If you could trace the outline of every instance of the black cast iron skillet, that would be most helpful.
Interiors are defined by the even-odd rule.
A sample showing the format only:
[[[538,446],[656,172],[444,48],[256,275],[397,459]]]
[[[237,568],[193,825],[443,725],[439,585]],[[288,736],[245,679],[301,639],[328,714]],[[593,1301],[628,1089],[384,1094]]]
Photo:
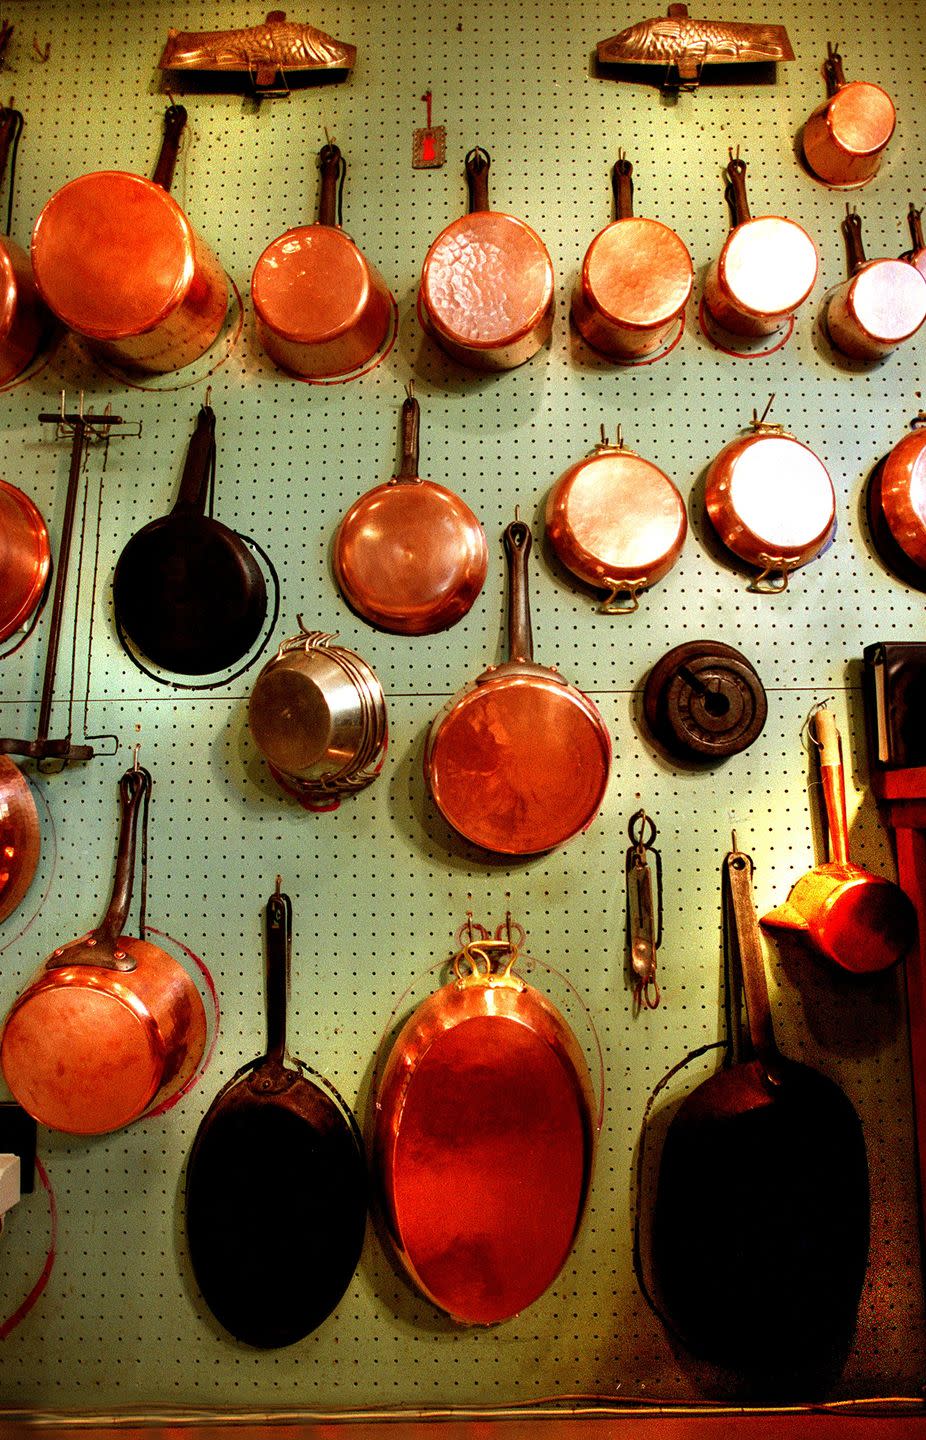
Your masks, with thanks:
[[[245,539],[204,511],[215,481],[215,414],[207,404],[201,408],[189,447],[177,501],[168,515],[150,522],[129,541],[116,564],[113,586],[115,616],[119,632],[159,667],[182,674],[212,674],[236,663],[248,652],[261,632],[268,606],[264,577]]]
[[[199,1127],[188,1164],[186,1187],[186,1231],[193,1271],[207,1305],[223,1326],[239,1339],[257,1347],[275,1348],[292,1344],[320,1325],[338,1304],[356,1269],[363,1243],[367,1211],[366,1165],[356,1120],[332,1086],[298,1059],[287,1063],[285,1039],[293,906],[278,884],[266,907],[268,1053],[242,1067],[221,1090]]]
[[[866,1151],[860,1120],[842,1089],[815,1069],[782,1056],[775,1043],[761,947],[752,900],[752,861],[734,847],[723,864],[728,973],[728,1051],[725,1067],[696,1087],[673,1116],[663,1146],[653,1218],[652,1262],[659,1293],[658,1312],[692,1353],[738,1372],[752,1393],[810,1398],[835,1380],[851,1344],[868,1255],[870,1206]],[[736,966],[740,966],[749,1027],[748,1058],[734,1058],[729,1043],[737,1034],[741,1000]]]

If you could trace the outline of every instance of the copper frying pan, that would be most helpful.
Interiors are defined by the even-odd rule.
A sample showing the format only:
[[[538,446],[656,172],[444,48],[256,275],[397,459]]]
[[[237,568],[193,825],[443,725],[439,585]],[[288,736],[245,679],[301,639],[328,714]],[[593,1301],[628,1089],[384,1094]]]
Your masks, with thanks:
[[[528,525],[516,519],[503,533],[509,569],[509,661],[490,668],[449,702],[433,721],[426,743],[424,768],[431,795],[444,818],[465,838],[486,849],[502,854],[531,855],[558,846],[590,826],[602,804],[611,765],[610,735],[594,703],[555,670],[534,664],[526,567],[532,541]]]
[[[602,425],[602,440],[591,455],[569,468],[556,483],[548,495],[545,518],[547,537],[561,562],[587,584],[608,591],[599,613],[626,614],[638,609],[638,592],[654,584],[666,574],[681,552],[688,526],[684,501],[672,481],[652,463],[624,448],[620,426],[615,445],[608,442]],[[618,604],[619,594],[628,598]]]
[[[423,265],[418,298],[418,315],[425,329],[451,357],[476,369],[492,371],[509,369],[528,361],[551,336],[554,301],[554,269],[545,245],[533,229],[515,216],[488,209],[488,174],[491,162],[489,154],[477,146],[467,154],[465,163],[470,195],[470,213],[450,223],[432,243]]]
[[[336,377],[366,364],[384,344],[390,325],[391,297],[383,279],[339,224],[339,183],[342,188],[346,165],[337,146],[328,142],[320,152],[321,185],[318,223],[290,229],[267,246],[254,267],[251,284],[258,338],[272,361],[296,376],[308,378]]]
[[[4,641],[27,623],[39,604],[47,586],[51,568],[51,554],[48,533],[43,518],[31,499],[15,486],[0,479],[0,642]]]
[[[803,153],[810,171],[832,188],[855,188],[865,184],[877,173],[883,153],[893,134],[896,122],[895,108],[889,95],[879,85],[863,81],[846,82],[838,49],[829,43],[823,69],[829,97],[816,108],[805,124],[802,137]]]
[[[465,616],[483,587],[487,569],[487,544],[482,526],[462,499],[447,488],[418,476],[420,408],[410,384],[402,410],[402,463],[398,475],[361,496],[346,513],[335,536],[333,560],[336,581],[352,608],[372,623],[398,634],[430,634],[447,628]]]
[[[415,1009],[392,1046],[377,1088],[372,1163],[390,1236],[410,1278],[430,1301],[462,1323],[492,1325],[518,1313],[545,1292],[565,1263],[579,1227],[591,1178],[596,1130],[593,1087],[581,1047],[561,1014],[545,996],[514,972],[519,944],[501,928],[495,940],[473,935],[453,960],[453,979]]]
[[[852,974],[871,974],[895,965],[908,953],[916,940],[917,928],[915,907],[899,886],[850,862],[846,802],[839,733],[832,713],[822,705],[815,711],[812,724],[819,749],[820,772],[829,834],[830,862],[816,866],[794,884],[786,902],[763,917],[762,925],[801,932],[820,953]]]
[[[833,290],[826,304],[825,323],[832,345],[852,358],[873,361],[883,358],[916,333],[926,319],[926,280],[912,260],[885,258],[867,262],[863,246],[860,216],[849,208],[842,223],[848,253],[849,277]]]
[[[34,225],[31,255],[37,286],[52,312],[74,331],[88,339],[93,350],[115,363],[144,372],[162,373],[179,369],[200,357],[216,339],[226,316],[228,291],[224,271],[169,192],[187,114],[183,106],[171,105],[165,112],[163,142],[153,181],[128,172],[106,171],[88,174],[70,181],[49,199]]]
[[[911,430],[877,466],[870,479],[866,496],[868,517],[875,545],[882,559],[907,582],[922,588],[926,583],[926,414],[921,412],[912,422]]]

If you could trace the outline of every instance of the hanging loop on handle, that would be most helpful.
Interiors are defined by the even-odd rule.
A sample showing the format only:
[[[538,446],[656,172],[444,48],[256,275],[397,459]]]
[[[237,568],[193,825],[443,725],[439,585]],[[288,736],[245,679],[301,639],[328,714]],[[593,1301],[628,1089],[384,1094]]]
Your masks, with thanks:
[[[491,157],[487,151],[477,146],[468,152],[465,158],[465,166],[469,195],[469,213],[484,212],[490,209],[488,194],[488,175],[491,164]]]

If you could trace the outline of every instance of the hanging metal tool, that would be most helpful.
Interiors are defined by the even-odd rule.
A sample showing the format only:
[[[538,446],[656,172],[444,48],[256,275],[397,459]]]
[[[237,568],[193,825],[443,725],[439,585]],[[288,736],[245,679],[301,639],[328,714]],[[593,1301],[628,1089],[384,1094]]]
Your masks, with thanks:
[[[642,808],[631,817],[628,828],[631,844],[626,853],[625,868],[627,899],[627,933],[631,964],[635,976],[634,993],[634,1013],[643,1009],[654,1009],[660,1004],[661,992],[656,979],[657,951],[661,943],[663,926],[662,877],[661,855],[654,845],[657,831],[652,818]],[[654,864],[656,896],[654,908],[653,881],[649,863],[650,856]]]

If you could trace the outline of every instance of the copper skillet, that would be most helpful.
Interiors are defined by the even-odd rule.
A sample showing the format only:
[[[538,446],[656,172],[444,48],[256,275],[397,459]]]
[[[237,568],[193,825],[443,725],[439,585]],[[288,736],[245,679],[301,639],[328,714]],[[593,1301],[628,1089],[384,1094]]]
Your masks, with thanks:
[[[390,324],[391,296],[383,279],[339,224],[339,198],[347,168],[338,146],[328,142],[319,153],[321,180],[318,223],[288,230],[268,245],[254,267],[251,284],[258,338],[272,361],[298,377],[321,378],[342,375],[368,363],[385,342]]]
[[[336,581],[352,608],[372,623],[392,632],[412,635],[433,633],[450,627],[467,613],[483,586],[487,569],[487,544],[482,526],[463,500],[447,488],[418,476],[420,409],[410,383],[402,409],[402,463],[398,475],[361,496],[346,513],[335,536],[333,560]]]
[[[864,81],[846,82],[838,49],[827,42],[827,58],[823,67],[828,93],[827,99],[813,111],[803,129],[802,146],[807,165],[814,176],[834,188],[854,188],[865,184],[877,173],[883,152],[891,138],[896,124],[896,112],[890,96],[878,85]]]
[[[620,426],[616,443],[608,443],[602,426],[602,439],[592,455],[570,467],[558,480],[548,495],[545,519],[547,537],[561,562],[587,584],[608,592],[600,608],[602,614],[626,614],[638,609],[638,592],[654,584],[666,574],[681,552],[687,532],[687,517],[684,502],[673,482],[652,463],[624,448]],[[628,598],[618,604],[619,594]]]
[[[572,319],[585,340],[595,349],[617,360],[634,360],[654,353],[669,339],[689,299],[693,282],[693,266],[689,251],[676,233],[659,221],[633,216],[633,167],[621,152],[611,172],[617,218],[594,238],[587,251],[572,295]]]
[[[534,664],[529,608],[527,562],[532,540],[527,524],[516,519],[503,533],[509,569],[509,661],[490,668],[449,702],[433,721],[426,743],[424,769],[431,794],[442,815],[466,840],[501,854],[530,855],[558,846],[590,826],[602,804],[610,770],[612,741],[596,705],[555,670]]]
[[[877,466],[870,479],[866,494],[868,518],[876,548],[886,564],[906,581],[921,588],[926,587],[926,414],[920,412],[911,423],[911,432],[898,442],[887,457]]]
[[[488,209],[488,173],[491,162],[488,153],[477,146],[467,154],[465,164],[470,196],[470,213],[450,223],[432,243],[423,265],[418,298],[418,314],[424,328],[453,359],[480,370],[496,371],[516,367],[531,358],[551,335],[554,303],[554,280],[552,262],[540,237],[524,222],[514,216]]]

